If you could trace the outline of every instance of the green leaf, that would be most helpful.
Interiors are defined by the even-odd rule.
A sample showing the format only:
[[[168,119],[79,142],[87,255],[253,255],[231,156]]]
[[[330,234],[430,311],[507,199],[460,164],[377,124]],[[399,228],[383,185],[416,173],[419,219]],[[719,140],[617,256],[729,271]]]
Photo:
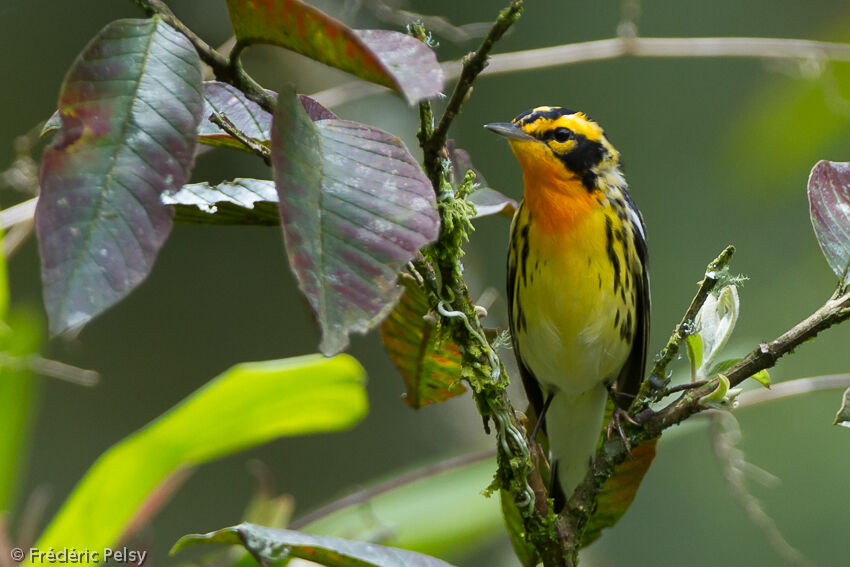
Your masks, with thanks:
[[[433,51],[424,43],[410,36],[397,32],[381,30],[353,30],[315,8],[298,0],[228,0],[227,4],[234,33],[240,41],[248,43],[270,43],[284,47],[326,64],[354,74],[363,79],[392,88],[403,94],[410,104],[438,95],[443,88],[444,75]]]
[[[819,161],[813,168],[809,177],[807,190],[809,202],[810,217],[817,240],[826,259],[833,272],[841,279],[845,285],[850,284],[850,227],[850,174],[850,162],[841,162]]]
[[[26,461],[31,423],[38,393],[38,382],[26,366],[0,364],[0,511],[11,511],[20,473]],[[0,333],[0,352],[4,357],[8,356],[22,361],[40,349],[44,334],[43,323],[36,314],[28,311],[13,311],[9,319],[9,326]],[[1,325],[6,326],[5,317]],[[3,278],[1,285],[6,284]]]
[[[703,342],[702,337],[698,334],[692,334],[685,337],[685,342],[690,363],[692,381],[696,380],[697,369],[699,369],[703,364]]]
[[[715,363],[705,375],[706,378],[712,378],[718,374],[723,373],[734,365],[741,361],[743,359],[740,357],[735,357],[728,359]]]
[[[314,521],[299,529],[321,535],[342,535],[363,540],[375,539],[380,534],[382,543],[444,558],[462,564],[467,564],[470,556],[480,547],[505,534],[498,501],[482,495],[481,491],[491,483],[496,469],[495,459],[490,458],[434,475],[429,475],[410,483],[398,483],[399,475],[392,476],[385,482],[395,487],[366,500],[358,499],[347,507]],[[435,463],[433,467],[439,467],[444,463]]]
[[[770,385],[771,383],[769,374],[767,370],[765,368],[749,377],[758,382],[763,386],[768,389],[770,389]]]
[[[850,427],[850,387],[844,391],[841,405],[834,420],[834,424],[846,427]]]
[[[712,392],[699,399],[699,404],[705,407],[717,408],[722,407],[725,398],[730,388],[730,383],[727,377],[720,373],[717,378],[718,380],[718,385]]]
[[[364,371],[356,360],[346,355],[329,359],[315,355],[236,365],[208,383],[164,415],[112,447],[97,460],[74,490],[35,546],[41,549],[71,547],[79,549],[102,549],[116,543],[139,509],[156,489],[172,475],[186,468],[285,436],[340,430],[350,427],[362,419],[367,411],[367,398],[363,387]]]
[[[322,333],[321,351],[326,354],[338,353],[347,346],[349,332],[367,332],[388,314],[403,291],[396,283],[398,271],[423,247],[437,238],[439,221],[433,189],[420,167],[399,138],[367,125],[343,120],[324,120],[313,123],[292,91],[280,93],[273,131],[272,156],[286,246],[291,268],[317,316]]]
[[[236,545],[242,545],[263,563],[273,564],[291,557],[299,558],[330,567],[450,567],[448,563],[419,553],[363,542],[348,540],[335,537],[314,535],[290,530],[274,529],[247,523],[202,535],[187,535],[180,539],[172,549],[172,554],[188,546],[209,543]]]
[[[535,547],[525,537],[525,529],[522,516],[510,493],[501,488],[499,493],[503,518],[514,552],[523,567],[535,567],[540,563],[540,559]]]
[[[177,191],[162,193],[161,201],[175,209],[175,222],[185,224],[242,225],[254,225],[275,226],[279,225],[278,198],[273,180],[266,180],[238,178],[231,181],[212,186],[205,182],[185,185]]]
[[[45,300],[50,329],[54,334],[78,328],[122,299],[147,276],[172,227],[170,211],[159,201],[161,192],[183,186],[194,162],[198,126],[203,106],[200,60],[186,37],[156,18],[145,20],[120,20],[107,25],[76,59],[63,83],[59,100],[62,128],[43,155],[40,179],[41,192],[35,216],[41,258]]]
[[[381,338],[389,355],[402,375],[408,390],[403,398],[407,404],[416,409],[452,398],[466,391],[460,380],[461,366],[461,355],[457,344],[453,342],[444,329],[435,325],[436,319],[426,317],[431,311],[426,293],[412,276],[402,273],[398,279],[405,291],[400,301],[380,327]]]

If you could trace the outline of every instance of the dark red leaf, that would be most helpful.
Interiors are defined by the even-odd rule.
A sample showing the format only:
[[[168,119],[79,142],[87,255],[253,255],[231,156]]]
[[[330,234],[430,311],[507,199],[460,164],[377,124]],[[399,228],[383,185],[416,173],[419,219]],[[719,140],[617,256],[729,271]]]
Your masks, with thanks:
[[[403,291],[396,283],[398,273],[420,248],[438,237],[439,219],[432,187],[417,162],[397,137],[364,124],[340,120],[312,122],[294,94],[281,92],[273,129],[272,154],[286,246],[291,266],[302,289],[317,315],[323,336],[320,348],[325,355],[339,352],[347,346],[349,332],[366,332],[387,315]]]
[[[148,275],[158,252],[171,230],[171,213],[160,201],[161,192],[183,186],[193,164],[199,123],[203,106],[200,60],[187,39],[158,18],[147,20],[120,20],[107,25],[76,59],[62,86],[59,102],[61,128],[52,145],[45,150],[41,166],[41,193],[36,213],[45,302],[53,334],[77,328],[124,297]]]
[[[850,283],[850,274],[848,268],[850,261],[850,162],[841,162],[819,161],[812,170],[808,182],[808,194],[811,220],[817,240],[829,265],[837,276],[844,279],[845,284]]]
[[[326,64],[354,74],[366,80],[393,88],[402,93],[411,104],[441,93],[444,82],[444,75],[433,51],[419,40],[398,32],[379,30],[353,30],[315,8],[298,0],[228,0],[227,4],[234,33],[239,40],[251,43],[270,43],[284,47]]]

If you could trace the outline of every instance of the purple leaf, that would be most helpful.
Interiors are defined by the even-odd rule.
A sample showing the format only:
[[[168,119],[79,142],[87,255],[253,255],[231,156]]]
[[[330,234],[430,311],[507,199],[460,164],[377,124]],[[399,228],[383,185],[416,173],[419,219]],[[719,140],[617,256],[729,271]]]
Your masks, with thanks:
[[[288,561],[292,557],[304,559],[322,565],[337,567],[453,567],[440,559],[412,551],[366,542],[281,529],[275,529],[243,522],[239,525],[204,534],[189,534],[180,539],[171,550],[171,555],[189,546],[209,543],[231,545],[241,545],[250,552],[261,565],[273,565]]]
[[[226,0],[234,33],[240,41],[251,43],[270,43],[295,51],[315,60],[351,73],[363,79],[392,88],[403,94],[410,104],[438,95],[444,86],[444,74],[433,51],[421,41],[399,32],[380,30],[353,30],[319,10],[299,0]]]
[[[512,219],[518,205],[516,201],[489,187],[482,174],[473,166],[469,154],[464,150],[456,147],[454,140],[448,140],[447,145],[453,172],[453,183],[455,187],[460,185],[467,171],[472,171],[475,175],[475,182],[480,187],[469,195],[468,199],[475,207],[476,214],[470,218],[474,219],[497,214]]]
[[[810,174],[808,182],[808,192],[810,215],[816,238],[829,265],[837,276],[842,277],[845,284],[850,284],[850,274],[848,268],[850,261],[850,162],[840,162],[820,161],[815,165]]]
[[[226,83],[215,81],[206,81],[204,85],[204,105],[203,118],[199,127],[200,142],[209,146],[226,147],[249,151],[244,145],[209,120],[210,116],[215,113],[224,114],[234,126],[249,138],[264,143],[270,140],[272,116],[235,87]],[[305,95],[298,95],[311,120],[336,119],[336,115],[313,99]]]
[[[172,226],[171,213],[160,201],[161,192],[183,186],[193,165],[198,126],[203,106],[200,60],[187,38],[156,18],[145,20],[120,20],[107,25],[76,59],[62,85],[59,101],[61,129],[45,152],[41,166],[41,193],[36,214],[45,302],[53,334],[77,328],[123,298],[146,277]]]
[[[317,315],[322,332],[321,351],[326,354],[338,353],[347,346],[349,332],[366,332],[386,316],[403,291],[396,283],[398,272],[420,248],[437,238],[439,222],[433,189],[417,162],[397,137],[364,124],[340,120],[312,122],[293,93],[281,92],[273,129],[272,154],[286,246],[290,264],[302,289]]]

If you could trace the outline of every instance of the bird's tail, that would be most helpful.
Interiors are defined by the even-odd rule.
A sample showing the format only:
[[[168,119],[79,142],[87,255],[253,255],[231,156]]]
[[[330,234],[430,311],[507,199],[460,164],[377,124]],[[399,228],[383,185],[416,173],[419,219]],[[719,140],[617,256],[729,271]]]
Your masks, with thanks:
[[[550,461],[553,465],[553,471],[556,476],[553,493],[555,500],[555,510],[559,511],[588,472],[590,462],[595,452],[600,437],[608,393],[603,384],[579,395],[570,395],[560,392],[555,395],[545,417],[550,453]]]

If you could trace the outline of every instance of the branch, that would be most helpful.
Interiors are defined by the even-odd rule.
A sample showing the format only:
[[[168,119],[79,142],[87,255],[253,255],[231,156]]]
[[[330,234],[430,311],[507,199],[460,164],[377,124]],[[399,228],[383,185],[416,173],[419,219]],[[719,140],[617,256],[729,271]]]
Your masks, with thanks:
[[[522,13],[522,0],[513,0],[509,6],[501,11],[496,21],[478,49],[474,52],[464,57],[459,79],[436,127],[431,130],[431,116],[423,116],[422,113],[430,114],[430,104],[420,105],[420,114],[423,124],[420,140],[424,155],[424,166],[439,196],[441,185],[438,178],[444,173],[440,162],[445,156],[445,146],[449,129],[464,102],[469,98],[473,82],[488,64],[489,54],[495,44]]]
[[[149,15],[159,15],[166,23],[180,32],[193,44],[199,56],[212,70],[217,79],[230,84],[242,91],[248,98],[258,104],[269,113],[274,113],[276,102],[274,97],[251,78],[243,69],[239,61],[239,54],[244,47],[237,42],[237,46],[233,50],[230,57],[226,57],[217,51],[205,42],[176,17],[169,7],[161,0],[133,0]]]
[[[463,455],[428,465],[393,478],[384,482],[346,496],[293,521],[289,524],[288,529],[299,530],[318,520],[345,508],[368,502],[376,497],[406,485],[459,468],[485,460],[492,459],[495,455],[495,450],[489,449],[482,451]]]
[[[774,366],[781,357],[789,353],[827,328],[850,318],[850,293],[836,294],[811,315],[769,343],[762,343],[746,357],[733,366],[724,374],[732,387],[736,386],[757,372]],[[571,525],[583,525],[591,515],[594,503],[603,485],[612,474],[615,466],[624,461],[627,455],[626,447],[622,439],[616,437],[607,441],[597,453],[590,471],[573,495],[564,514]],[[627,440],[633,447],[661,436],[664,430],[680,423],[691,416],[709,408],[701,405],[700,400],[715,391],[719,385],[719,380],[715,379],[697,388],[687,390],[683,395],[656,413],[647,410],[643,413],[651,413],[648,417],[638,416],[642,424],[640,428],[630,428]],[[814,378],[810,381],[787,386],[781,389],[784,395],[805,391],[805,387],[813,388]],[[837,385],[847,375],[828,381],[818,381],[818,389]],[[777,384],[777,392],[782,387]]]
[[[619,37],[615,38],[554,46],[500,54],[490,57],[488,67],[481,73],[485,75],[509,73],[625,57],[677,58],[681,57],[694,58],[738,57],[773,59],[809,59],[843,61],[850,61],[850,44],[791,39],[743,37],[668,38]],[[310,96],[325,106],[332,107],[386,91],[385,87],[355,81],[321,91]],[[447,80],[457,78],[461,73],[462,61],[452,61],[441,64]]]
[[[693,324],[697,314],[719,281],[719,275],[728,265],[735,251],[735,247],[730,245],[725,248],[718,257],[708,264],[703,280],[700,282],[698,291],[686,311],[683,317],[672,333],[651,371],[649,379],[645,381],[636,399],[641,400],[651,396],[652,401],[662,398],[649,395],[654,386],[653,380],[657,380],[663,383],[666,379],[666,369],[668,365],[675,357],[683,340],[693,332]]]
[[[249,137],[235,126],[224,113],[213,112],[209,117],[209,121],[218,126],[228,134],[244,145],[248,150],[257,155],[264,160],[267,166],[271,166],[271,156],[270,149],[262,143]]]

